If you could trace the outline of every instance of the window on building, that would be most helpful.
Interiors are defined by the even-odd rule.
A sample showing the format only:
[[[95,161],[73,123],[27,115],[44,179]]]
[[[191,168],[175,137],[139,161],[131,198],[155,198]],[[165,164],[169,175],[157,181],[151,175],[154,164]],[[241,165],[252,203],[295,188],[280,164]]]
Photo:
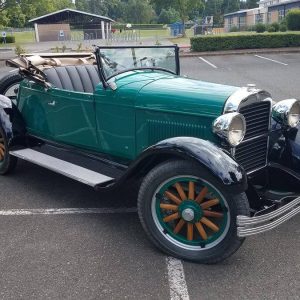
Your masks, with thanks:
[[[263,21],[263,14],[256,14],[255,17],[255,23],[257,24],[258,23],[262,23]]]
[[[267,23],[271,23],[271,19],[272,21],[271,17],[272,18],[271,16],[271,12],[268,12],[267,15]]]
[[[246,20],[245,16],[241,16],[240,18],[239,16],[239,27],[243,27],[242,28],[246,26]]]
[[[279,21],[283,19],[285,16],[285,14],[284,9],[281,9],[278,11]]]

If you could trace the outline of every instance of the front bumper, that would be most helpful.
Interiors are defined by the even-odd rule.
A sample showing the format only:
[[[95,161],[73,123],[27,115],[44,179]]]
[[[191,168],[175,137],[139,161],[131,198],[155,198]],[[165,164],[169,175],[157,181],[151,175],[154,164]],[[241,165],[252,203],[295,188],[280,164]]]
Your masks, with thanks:
[[[240,237],[245,237],[250,236],[256,234],[265,232],[275,228],[288,220],[299,213],[300,213],[300,196],[287,204],[269,213],[259,216],[249,217],[241,215],[237,216],[237,235]]]

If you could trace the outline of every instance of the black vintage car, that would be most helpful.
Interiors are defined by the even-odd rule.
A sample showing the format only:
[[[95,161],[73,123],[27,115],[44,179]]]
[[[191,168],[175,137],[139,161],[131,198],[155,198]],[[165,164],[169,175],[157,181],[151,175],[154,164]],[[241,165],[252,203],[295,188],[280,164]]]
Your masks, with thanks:
[[[241,245],[245,237],[275,228],[300,212],[300,135],[299,131],[300,103],[297,99],[287,99],[274,104],[270,94],[251,85],[240,88],[187,79],[180,76],[178,52],[178,47],[97,47],[94,54],[57,54],[25,55],[8,63],[19,68],[19,73],[10,73],[0,81],[0,133],[0,174],[5,175],[14,169],[18,159],[24,159],[89,185],[97,189],[116,189],[129,182],[139,187],[137,206],[142,225],[152,242],[167,254],[203,263],[216,263],[233,254]]]

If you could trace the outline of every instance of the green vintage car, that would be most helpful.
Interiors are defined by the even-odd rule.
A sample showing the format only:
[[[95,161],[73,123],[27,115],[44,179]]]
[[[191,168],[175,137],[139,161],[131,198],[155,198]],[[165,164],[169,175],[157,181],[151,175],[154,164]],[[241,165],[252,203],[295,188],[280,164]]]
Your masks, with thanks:
[[[137,207],[141,223],[150,239],[158,248],[170,255],[202,263],[217,263],[232,255],[242,244],[246,236],[270,230],[300,212],[299,181],[299,149],[298,124],[300,117],[300,102],[294,99],[282,100],[273,106],[270,94],[251,85],[242,88],[199,81],[181,77],[177,46],[159,47],[95,47],[95,53],[26,55],[8,62],[9,66],[19,66],[19,73],[11,73],[0,82],[0,151],[0,174],[7,174],[15,168],[18,159],[26,160],[84,183],[98,190],[119,188],[123,185],[139,185]]]

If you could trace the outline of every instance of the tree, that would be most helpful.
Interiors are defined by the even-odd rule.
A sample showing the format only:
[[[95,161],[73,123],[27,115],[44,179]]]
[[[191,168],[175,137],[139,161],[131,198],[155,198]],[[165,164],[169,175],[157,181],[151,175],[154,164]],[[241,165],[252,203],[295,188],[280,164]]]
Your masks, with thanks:
[[[248,9],[254,8],[258,7],[258,0],[246,0],[246,5]]]
[[[240,8],[240,0],[224,0],[223,3],[223,11],[225,14],[228,13],[234,12],[239,10]]]
[[[179,20],[180,20],[180,16],[178,12],[173,8],[172,7],[167,10],[168,9],[162,9],[160,14],[158,18],[158,23],[167,24],[173,23]]]
[[[138,24],[145,23],[150,23],[150,21],[154,18],[155,14],[153,9],[151,5],[150,5],[148,1],[133,0],[129,0],[126,6],[125,13],[125,19],[126,21]]]
[[[196,10],[202,10],[204,5],[203,0],[151,0],[151,4],[152,2],[156,7],[164,7],[163,2],[166,7],[168,5],[178,11],[180,18],[181,21],[184,25],[187,20],[188,20],[189,16],[189,15],[193,14]],[[183,34],[184,36],[185,34],[185,28]]]

